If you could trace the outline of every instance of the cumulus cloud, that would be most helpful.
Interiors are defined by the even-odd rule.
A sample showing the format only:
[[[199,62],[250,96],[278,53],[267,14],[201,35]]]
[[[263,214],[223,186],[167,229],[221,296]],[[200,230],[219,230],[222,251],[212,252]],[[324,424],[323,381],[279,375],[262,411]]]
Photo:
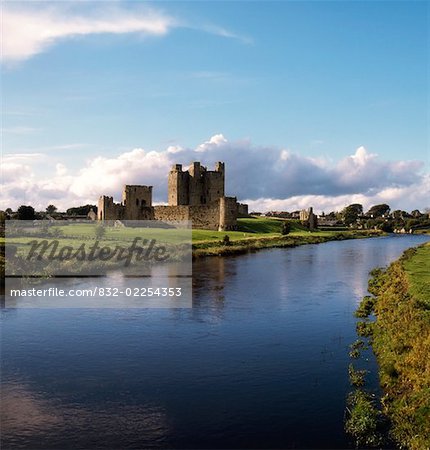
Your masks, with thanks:
[[[387,202],[394,208],[410,209],[427,207],[430,196],[430,175],[423,172],[423,161],[387,161],[361,147],[352,154],[334,163],[323,157],[313,158],[300,155],[289,150],[271,146],[255,146],[249,140],[229,141],[221,134],[217,134],[193,149],[172,145],[161,151],[154,151],[138,148],[110,157],[98,156],[88,160],[80,170],[73,172],[61,161],[40,154],[35,157],[29,154],[11,155],[4,158],[2,208],[15,207],[25,202],[33,204],[36,208],[45,208],[47,204],[52,203],[61,208],[96,202],[101,193],[110,195],[119,200],[123,184],[144,184],[154,186],[154,202],[165,202],[167,197],[167,174],[172,164],[179,163],[185,165],[197,160],[212,170],[216,161],[224,161],[227,167],[226,188],[228,195],[236,195],[239,200],[248,202],[253,210],[295,210],[313,205],[317,211],[338,210],[353,202],[362,203],[366,208],[372,204]],[[38,176],[42,171],[50,163],[52,167],[52,176]]]

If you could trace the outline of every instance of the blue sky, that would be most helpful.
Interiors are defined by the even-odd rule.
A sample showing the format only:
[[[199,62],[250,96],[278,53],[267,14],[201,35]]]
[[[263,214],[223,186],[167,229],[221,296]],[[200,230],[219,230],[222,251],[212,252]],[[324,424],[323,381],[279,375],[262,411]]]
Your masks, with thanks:
[[[2,63],[3,117],[2,147],[9,164],[24,164],[33,178],[65,174],[76,179],[99,157],[113,161],[136,148],[158,152],[165,164],[167,148],[195,149],[213,136],[222,134],[235,155],[230,164],[249,158],[261,165],[260,154],[286,151],[296,156],[306,171],[323,165],[328,175],[363,146],[369,155],[377,154],[382,167],[397,167],[383,186],[364,185],[337,191],[323,188],[301,193],[299,185],[265,195],[265,189],[242,196],[261,205],[296,207],[287,197],[311,195],[335,198],[326,205],[335,207],[348,200],[344,195],[361,195],[372,201],[385,189],[407,189],[412,199],[415,188],[419,197],[428,186],[429,156],[428,112],[429,6],[425,1],[333,2],[318,1],[220,2],[117,2],[5,2],[3,9],[5,50]],[[51,200],[61,204],[61,198],[51,197],[52,187],[20,185],[25,199],[36,201],[27,190],[39,190],[41,205]],[[77,194],[70,185],[59,187],[68,201],[76,204],[88,198]],[[221,140],[208,161],[224,154]],[[399,176],[399,163],[407,160],[422,161],[407,164]],[[411,173],[424,184],[412,186]],[[10,196],[10,185],[8,202],[19,202],[19,195]],[[109,186],[91,186],[95,194]],[[427,207],[424,196],[415,207]],[[401,203],[401,192],[392,201]],[[111,188],[115,193],[119,187],[115,181]],[[306,161],[315,161],[316,166],[306,166]]]

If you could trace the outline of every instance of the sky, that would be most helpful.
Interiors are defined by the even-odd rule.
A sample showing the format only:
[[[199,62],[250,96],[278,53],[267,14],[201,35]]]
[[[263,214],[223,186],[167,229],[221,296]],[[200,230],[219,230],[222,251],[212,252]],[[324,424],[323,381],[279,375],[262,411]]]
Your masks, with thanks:
[[[106,193],[119,200],[123,183],[154,185],[154,202],[167,202],[167,172],[174,162],[187,166],[195,159],[212,168],[217,160],[226,162],[227,194],[249,203],[252,210],[294,210],[313,206],[315,210],[329,212],[357,202],[367,208],[376,203],[389,203],[393,209],[430,208],[429,91],[429,5],[428,1],[201,1],[185,2],[100,1],[2,2],[1,106],[2,186],[0,209],[28,203],[41,210],[54,203],[60,210],[88,203],[95,204],[99,196]]]

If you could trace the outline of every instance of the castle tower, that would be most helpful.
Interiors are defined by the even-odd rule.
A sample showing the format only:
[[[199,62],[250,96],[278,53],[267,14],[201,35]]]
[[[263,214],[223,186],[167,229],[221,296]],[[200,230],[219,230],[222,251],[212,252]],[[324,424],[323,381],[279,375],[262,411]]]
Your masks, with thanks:
[[[168,176],[168,206],[189,205],[189,197],[188,193],[189,189],[189,172],[182,172],[182,164],[174,164],[171,169]]]
[[[152,205],[152,186],[136,185],[125,185],[123,189],[122,198],[122,204],[128,208],[151,207]]]
[[[182,165],[177,164],[173,165],[168,177],[168,206],[189,205],[194,206],[208,204],[218,200],[225,195],[225,166],[223,162],[217,162],[214,171],[209,171],[198,162],[193,162],[190,166],[187,171],[183,172]]]

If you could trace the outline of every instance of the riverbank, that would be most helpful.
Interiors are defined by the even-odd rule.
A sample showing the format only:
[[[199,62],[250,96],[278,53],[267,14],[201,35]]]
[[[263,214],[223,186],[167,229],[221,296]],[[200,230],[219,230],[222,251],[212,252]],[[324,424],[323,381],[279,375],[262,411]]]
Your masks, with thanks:
[[[263,218],[252,218],[248,219],[238,219],[239,231],[223,232],[200,230],[193,230],[193,258],[208,256],[223,256],[247,253],[269,248],[285,248],[308,244],[316,244],[331,241],[364,238],[379,236],[385,234],[378,230],[359,230],[323,231],[317,230],[309,231],[298,222],[290,221],[291,227],[290,234],[282,235],[280,231],[283,220]]]
[[[430,242],[419,247],[407,250],[400,259],[393,263],[385,270],[374,270],[369,285],[369,292],[375,296],[372,308],[367,308],[367,314],[374,312],[377,321],[369,324],[371,328],[371,343],[379,365],[379,376],[384,395],[381,401],[384,414],[390,419],[392,426],[391,435],[401,447],[416,450],[430,449],[430,270]],[[368,298],[363,301],[369,303]]]

